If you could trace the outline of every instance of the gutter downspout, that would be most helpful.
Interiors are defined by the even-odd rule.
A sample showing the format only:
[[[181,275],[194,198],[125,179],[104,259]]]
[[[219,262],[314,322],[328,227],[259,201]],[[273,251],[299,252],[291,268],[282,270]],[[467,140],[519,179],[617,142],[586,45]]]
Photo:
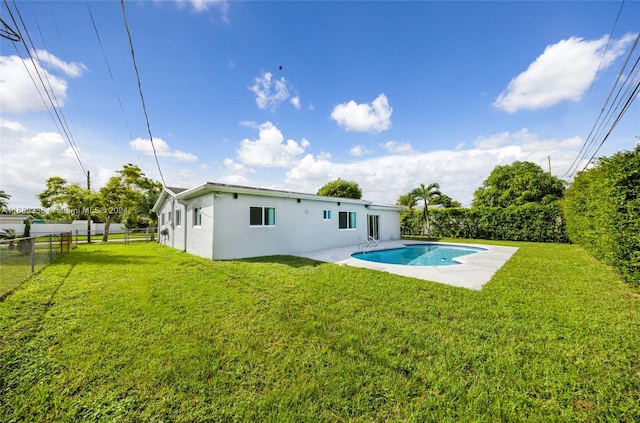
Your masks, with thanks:
[[[214,256],[215,246],[215,211],[216,205],[215,192],[211,192],[212,200],[212,229],[211,234],[212,234],[211,255],[211,260],[214,260],[215,254]]]

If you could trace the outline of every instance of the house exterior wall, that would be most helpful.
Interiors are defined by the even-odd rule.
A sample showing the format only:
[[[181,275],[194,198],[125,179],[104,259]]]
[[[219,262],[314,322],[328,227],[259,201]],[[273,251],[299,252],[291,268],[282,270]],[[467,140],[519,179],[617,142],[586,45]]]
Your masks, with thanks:
[[[400,211],[395,208],[376,206],[375,205],[370,207],[368,214],[377,215],[379,216],[379,241],[385,241],[398,240],[401,238],[400,217]]]
[[[158,212],[158,242],[182,250],[186,250],[185,243],[186,230],[188,226],[187,215],[185,205],[180,203],[173,197],[168,197],[163,204],[161,208]],[[180,222],[177,221],[177,213],[180,212]],[[162,232],[164,228],[168,232],[165,236]]]
[[[192,254],[211,259],[213,258],[214,215],[214,193],[208,193],[193,199],[185,201],[185,214],[184,223],[186,226],[186,244],[183,239],[184,250]],[[199,225],[195,220],[195,212],[196,208],[200,208],[201,212],[201,221]]]
[[[318,250],[359,244],[360,239],[368,236],[367,225],[369,215],[377,215],[379,223],[379,240],[384,241],[400,239],[400,210],[396,207],[374,206],[360,200],[320,197],[302,194],[298,197],[295,193],[278,193],[271,195],[262,191],[240,187],[240,192],[221,190],[202,189],[200,194],[195,193],[188,197],[167,195],[156,208],[159,218],[159,231],[162,230],[162,214],[167,235],[159,234],[158,241],[164,244],[206,258],[218,260],[274,255],[293,255]],[[251,207],[275,209],[275,225],[251,225]],[[339,229],[340,212],[355,212],[355,227]],[[201,208],[201,223],[195,224],[195,208]],[[181,210],[181,224],[177,225],[175,219],[177,210]],[[171,220],[167,217],[171,211]]]
[[[158,242],[171,247],[188,252],[192,254],[211,259],[213,255],[212,249],[213,243],[213,192],[190,200],[182,201],[170,196],[166,199],[158,211]],[[199,225],[195,220],[195,208],[200,208],[201,221]],[[180,210],[180,224],[176,219],[176,214]],[[167,231],[163,235],[163,229]]]
[[[400,239],[399,216],[398,210],[371,210],[360,203],[350,203],[340,199],[332,201],[301,199],[299,203],[297,198],[272,197],[260,195],[240,194],[235,199],[232,193],[223,193],[215,203],[215,213],[213,259],[229,259],[269,255],[294,254],[348,245],[357,245],[360,237],[367,237],[367,214],[380,214],[380,240]],[[275,226],[250,226],[250,207],[275,207]],[[339,229],[339,213],[341,212],[356,212],[356,227],[352,229]],[[324,211],[330,211],[331,219],[324,219]]]

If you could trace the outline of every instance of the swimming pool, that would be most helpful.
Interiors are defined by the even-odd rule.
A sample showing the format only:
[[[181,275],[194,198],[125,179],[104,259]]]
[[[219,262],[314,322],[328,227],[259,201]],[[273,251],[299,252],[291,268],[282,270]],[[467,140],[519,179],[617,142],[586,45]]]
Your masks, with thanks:
[[[457,246],[445,244],[429,243],[431,244],[410,244],[402,248],[374,251],[354,253],[352,257],[357,259],[374,262],[390,264],[395,264],[411,266],[447,266],[461,264],[454,258],[476,253],[487,250],[481,247]]]

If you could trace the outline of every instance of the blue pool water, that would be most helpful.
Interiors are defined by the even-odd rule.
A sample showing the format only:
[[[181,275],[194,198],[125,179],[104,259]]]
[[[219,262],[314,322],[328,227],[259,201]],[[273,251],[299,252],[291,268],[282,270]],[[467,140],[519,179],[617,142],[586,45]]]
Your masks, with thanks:
[[[485,249],[477,247],[471,247],[453,246],[442,244],[412,244],[405,247],[386,250],[363,252],[352,254],[352,257],[363,260],[381,263],[406,265],[413,266],[443,266],[459,264],[454,258],[476,253]]]

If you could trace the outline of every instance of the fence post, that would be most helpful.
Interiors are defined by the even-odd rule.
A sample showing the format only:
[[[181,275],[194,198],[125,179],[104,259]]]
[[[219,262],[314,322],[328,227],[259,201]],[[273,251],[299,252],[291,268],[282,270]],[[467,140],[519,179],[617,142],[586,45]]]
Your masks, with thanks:
[[[52,234],[49,234],[49,261],[50,263],[53,259],[53,247],[52,238]]]
[[[75,246],[77,249],[78,245],[78,229],[74,230],[76,231],[75,242]]]
[[[35,268],[35,238],[33,238],[33,244],[31,250],[31,273],[33,273]]]

